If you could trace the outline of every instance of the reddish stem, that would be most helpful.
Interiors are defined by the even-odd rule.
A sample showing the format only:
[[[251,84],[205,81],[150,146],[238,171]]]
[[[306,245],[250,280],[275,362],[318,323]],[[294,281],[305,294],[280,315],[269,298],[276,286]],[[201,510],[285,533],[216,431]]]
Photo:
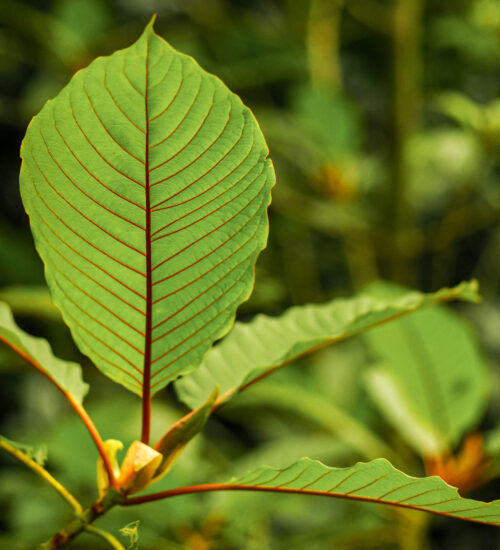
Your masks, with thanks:
[[[114,487],[116,483],[110,461],[105,449],[103,441],[95,425],[82,405],[75,399],[73,395],[56,382],[52,376],[34,359],[22,350],[18,348],[5,339],[0,337],[0,341],[5,343],[9,347],[34,367],[42,374],[63,394],[80,418],[90,434],[103,461],[109,480],[110,486]]]
[[[417,505],[413,505],[395,501],[382,501],[374,497],[366,497],[350,494],[328,493],[325,491],[306,490],[282,487],[258,486],[251,486],[234,484],[216,483],[214,484],[205,484],[182,487],[136,497],[125,498],[121,503],[124,506],[142,504],[181,495],[217,491],[253,491],[311,495],[338,498],[343,498],[356,501],[376,503],[424,512],[447,517],[490,525],[493,523],[472,517],[458,517],[451,512],[442,512],[428,509],[424,510]]]

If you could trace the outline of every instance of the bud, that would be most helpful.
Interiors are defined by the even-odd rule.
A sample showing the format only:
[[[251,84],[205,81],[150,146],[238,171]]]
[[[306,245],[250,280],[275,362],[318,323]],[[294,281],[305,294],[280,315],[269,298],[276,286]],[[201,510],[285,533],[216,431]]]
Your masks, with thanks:
[[[150,484],[163,458],[162,454],[143,443],[139,441],[134,441],[128,450],[122,465],[119,476],[117,485],[120,492],[124,494],[133,494],[139,492]]]

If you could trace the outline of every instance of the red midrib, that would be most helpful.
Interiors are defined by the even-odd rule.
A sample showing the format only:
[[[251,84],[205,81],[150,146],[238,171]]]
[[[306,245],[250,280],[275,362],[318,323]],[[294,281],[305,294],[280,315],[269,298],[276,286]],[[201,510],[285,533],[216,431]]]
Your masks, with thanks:
[[[150,386],[151,370],[152,319],[152,274],[151,251],[151,216],[150,197],[149,166],[149,122],[148,101],[149,73],[148,67],[149,61],[149,37],[148,35],[146,55],[146,59],[145,94],[144,92],[145,104],[146,132],[145,137],[145,178],[146,216],[145,233],[146,255],[146,316],[145,339],[143,379],[142,404],[142,434],[141,439],[143,443],[149,444],[150,434],[151,398]]]

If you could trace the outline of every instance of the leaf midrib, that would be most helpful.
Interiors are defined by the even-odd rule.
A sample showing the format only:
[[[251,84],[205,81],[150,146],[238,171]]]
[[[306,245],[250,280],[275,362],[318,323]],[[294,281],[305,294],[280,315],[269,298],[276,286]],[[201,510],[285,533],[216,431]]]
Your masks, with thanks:
[[[143,378],[142,401],[142,434],[141,438],[143,443],[149,444],[150,432],[151,390],[150,386],[151,370],[152,326],[152,270],[151,247],[151,215],[150,192],[149,147],[150,128],[148,98],[149,76],[149,56],[150,34],[148,34],[146,45],[145,72],[145,91],[144,95],[146,128],[145,137],[145,211],[146,218],[145,229],[146,261],[146,314],[145,337]]]

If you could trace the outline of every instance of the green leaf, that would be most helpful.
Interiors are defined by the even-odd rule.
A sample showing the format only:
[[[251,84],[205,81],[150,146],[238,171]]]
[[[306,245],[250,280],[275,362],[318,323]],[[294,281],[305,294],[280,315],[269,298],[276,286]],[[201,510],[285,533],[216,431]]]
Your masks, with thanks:
[[[31,336],[19,328],[15,322],[8,304],[0,302],[0,340],[20,355],[34,366],[52,382],[64,393],[70,393],[77,403],[81,404],[88,390],[88,386],[82,379],[81,366],[76,363],[62,360],[54,356],[50,346],[45,339]]]
[[[99,58],[78,73],[55,99],[47,103],[30,124],[22,148],[21,192],[51,292],[80,349],[108,376],[141,396],[155,393],[180,374],[196,367],[214,340],[226,334],[233,322],[236,308],[252,291],[256,257],[266,244],[268,225],[266,211],[275,177],[266,144],[254,116],[220,80],[202,70],[193,59],[177,52],[153,31],[152,21],[135,44],[110,56]]]
[[[203,429],[209,417],[213,407],[219,394],[218,386],[204,405],[188,414],[172,426],[168,432],[162,437],[154,447],[154,449],[163,455],[163,459],[155,474],[155,480],[166,474],[177,457],[189,441]]]
[[[196,408],[206,401],[215,386],[220,385],[222,398],[226,399],[233,395],[242,385],[247,384],[272,370],[305,354],[426,306],[454,299],[477,300],[477,283],[463,283],[452,289],[444,288],[433,294],[410,292],[401,297],[390,299],[379,299],[365,295],[347,299],[338,299],[326,304],[293,307],[280,317],[275,318],[259,315],[250,323],[236,323],[232,331],[220,344],[209,351],[196,371],[176,382],[176,387],[179,397],[192,408]]]
[[[240,478],[231,480],[228,485],[222,484],[218,489],[242,489],[318,495],[381,503],[472,521],[496,525],[500,525],[500,500],[487,503],[460,497],[457,489],[447,484],[437,476],[422,478],[409,476],[396,469],[386,459],[378,459],[365,463],[360,463],[348,468],[331,468],[311,459],[304,458],[287,468],[282,470],[263,467]]]
[[[366,334],[365,338],[380,364],[369,371],[366,377],[368,390],[384,415],[399,431],[402,436],[423,456],[435,456],[449,451],[481,418],[487,404],[489,380],[487,367],[474,332],[464,319],[441,306],[413,314],[382,327],[378,327]],[[385,283],[373,288],[372,292],[396,295],[404,291],[399,287]]]
[[[0,441],[4,442],[25,454],[28,458],[34,461],[41,466],[43,466],[47,458],[47,447],[45,444],[35,445],[28,445],[16,442],[4,437],[0,435]]]
[[[25,286],[18,285],[6,287],[0,290],[0,300],[6,302],[11,308],[15,314],[33,316],[39,317],[43,319],[59,321],[61,318],[59,312],[52,302],[49,291],[46,286]]]

